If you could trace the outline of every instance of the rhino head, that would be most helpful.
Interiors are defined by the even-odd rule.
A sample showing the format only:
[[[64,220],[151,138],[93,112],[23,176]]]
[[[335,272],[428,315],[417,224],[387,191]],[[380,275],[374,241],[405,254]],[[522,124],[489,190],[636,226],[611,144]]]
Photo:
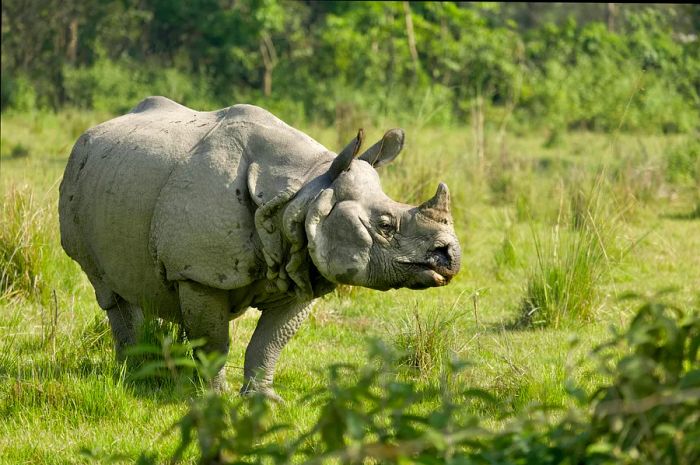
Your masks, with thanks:
[[[335,158],[327,172],[329,186],[321,191],[311,204],[305,222],[309,252],[315,266],[325,278],[335,283],[355,285],[381,290],[405,287],[413,289],[420,289],[447,284],[460,268],[461,250],[453,228],[449,192],[445,184],[440,183],[434,197],[419,206],[413,206],[393,201],[382,190],[376,168],[393,160],[403,148],[403,131],[396,129],[390,131],[377,143],[356,159],[362,140],[362,132]]]

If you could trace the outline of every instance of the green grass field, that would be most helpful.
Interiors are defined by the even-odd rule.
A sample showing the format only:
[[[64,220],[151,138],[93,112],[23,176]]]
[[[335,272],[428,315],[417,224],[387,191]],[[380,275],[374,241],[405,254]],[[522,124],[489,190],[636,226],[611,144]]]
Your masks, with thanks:
[[[449,286],[425,291],[398,290],[383,292],[344,287],[318,302],[310,318],[282,353],[276,377],[276,389],[288,402],[274,408],[274,416],[302,431],[317,419],[319,411],[303,397],[326,382],[323,369],[331,363],[364,363],[368,338],[379,338],[408,351],[410,364],[401,373],[427,385],[436,381],[442,353],[452,352],[473,362],[454,382],[488,389],[500,399],[500,409],[483,408],[482,414],[493,427],[533,403],[560,405],[568,401],[564,383],[569,376],[591,391],[603,381],[586,362],[589,350],[609,335],[609,327],[627,323],[635,304],[618,298],[627,292],[652,293],[673,286],[672,300],[687,310],[697,304],[700,275],[700,144],[692,135],[650,136],[623,134],[565,133],[559,141],[544,133],[513,134],[487,130],[483,143],[477,145],[473,127],[406,127],[407,143],[404,153],[381,173],[386,193],[396,200],[417,203],[430,197],[441,180],[451,189],[455,226],[463,248],[463,269]],[[0,180],[2,196],[0,318],[0,463],[17,464],[90,462],[79,451],[89,448],[99,457],[122,453],[128,463],[144,450],[156,451],[163,461],[173,452],[177,437],[163,434],[186,410],[187,400],[197,392],[169,381],[133,380],[127,367],[115,363],[106,315],[98,307],[87,279],[60,247],[57,208],[58,188],[73,141],[86,129],[110,115],[66,111],[58,114],[3,114]],[[235,390],[242,382],[243,353],[259,313],[251,310],[232,325],[232,348],[228,359],[229,383]],[[334,151],[341,148],[336,128],[299,127]],[[391,124],[366,129],[368,141],[379,137]],[[523,309],[529,309],[531,325],[523,328]],[[545,298],[537,297],[537,287],[549,290]],[[581,266],[571,275],[570,259]],[[585,240],[592,250],[578,248]]]

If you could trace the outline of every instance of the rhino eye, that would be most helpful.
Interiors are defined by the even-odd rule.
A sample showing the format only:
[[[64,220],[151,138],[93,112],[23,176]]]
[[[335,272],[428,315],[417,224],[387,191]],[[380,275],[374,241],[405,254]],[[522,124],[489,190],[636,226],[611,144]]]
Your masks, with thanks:
[[[394,221],[389,216],[383,216],[378,219],[376,224],[377,228],[383,235],[387,236],[392,234],[395,230],[395,226]]]

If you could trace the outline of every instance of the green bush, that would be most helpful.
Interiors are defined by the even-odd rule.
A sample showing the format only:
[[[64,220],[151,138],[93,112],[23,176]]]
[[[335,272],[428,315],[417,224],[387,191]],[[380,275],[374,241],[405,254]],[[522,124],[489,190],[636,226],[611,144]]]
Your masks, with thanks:
[[[552,20],[533,21],[531,14],[509,15],[511,5],[491,4],[364,2],[350,6],[341,2],[282,5],[277,1],[244,1],[201,8],[196,4],[159,2],[144,4],[88,1],[85,8],[70,15],[55,15],[51,2],[35,7],[48,21],[27,22],[11,13],[23,10],[16,0],[8,0],[15,8],[8,8],[3,51],[2,109],[60,108],[67,105],[121,114],[148,95],[163,95],[196,108],[211,109],[242,102],[261,104],[294,121],[331,122],[339,118],[339,112],[346,103],[360,109],[372,118],[426,124],[460,124],[485,113],[488,124],[503,125],[511,120],[523,128],[548,127],[554,135],[571,128],[687,133],[699,128],[700,55],[696,37],[678,31],[682,7],[627,9],[616,30],[611,32],[591,5],[578,23],[565,6],[552,7]],[[70,18],[79,21],[74,53],[66,53],[65,35]]]
[[[316,464],[335,463],[427,464],[482,463],[517,464],[623,464],[644,463],[690,465],[700,460],[700,358],[700,314],[697,309],[685,312],[654,297],[641,306],[627,329],[617,333],[590,353],[608,381],[590,395],[570,383],[571,407],[551,416],[551,407],[535,406],[496,429],[484,428],[480,417],[469,409],[471,399],[494,404],[497,400],[488,392],[450,382],[465,364],[454,361],[446,365],[435,386],[419,389],[414,380],[401,380],[395,369],[401,357],[377,341],[371,344],[368,363],[363,367],[335,365],[328,368],[329,383],[302,401],[320,405],[320,417],[308,430],[298,431],[290,425],[277,423],[271,407],[262,395],[235,399],[210,392],[192,401],[187,412],[173,427],[181,439],[171,459],[178,463],[193,446],[199,464]],[[155,463],[155,457],[145,450],[138,463]]]
[[[10,156],[14,158],[21,158],[29,156],[30,153],[28,148],[22,144],[20,143],[13,146],[11,151],[10,152]]]
[[[211,102],[211,95],[205,80],[184,73],[172,68],[158,68],[128,60],[115,61],[105,58],[100,58],[91,67],[68,67],[64,68],[66,99],[67,104],[82,108],[88,108],[111,113],[125,113],[146,97],[154,95],[163,95],[181,103],[203,110],[216,108]]]
[[[23,76],[14,76],[8,71],[3,70],[1,84],[1,98],[0,107],[3,111],[10,108],[17,111],[28,112],[39,108],[40,106],[34,86],[31,80]]]
[[[637,312],[626,331],[615,335],[609,342],[598,347],[595,352],[601,363],[601,371],[612,379],[610,385],[601,387],[593,396],[593,433],[599,436],[598,444],[617,454],[625,462],[624,456],[645,458],[648,463],[697,463],[700,459],[700,359],[700,314],[696,311],[687,313],[675,306],[657,298],[645,303]],[[619,347],[626,349],[618,359]]]
[[[667,154],[666,159],[666,178],[668,182],[682,184],[686,183],[693,184],[700,184],[700,141],[694,140],[687,144],[678,145]]]
[[[671,38],[672,30],[664,17],[643,11],[629,16],[628,29],[624,35],[608,32],[602,23],[590,23],[580,26],[571,20],[561,26],[549,25],[534,31],[527,47],[532,71],[525,80],[521,104],[525,107],[524,116],[533,117],[556,128],[581,128],[610,131],[618,128],[659,132],[688,132],[699,126],[700,118],[695,108],[700,98],[687,69],[698,57],[686,54],[686,49]]]

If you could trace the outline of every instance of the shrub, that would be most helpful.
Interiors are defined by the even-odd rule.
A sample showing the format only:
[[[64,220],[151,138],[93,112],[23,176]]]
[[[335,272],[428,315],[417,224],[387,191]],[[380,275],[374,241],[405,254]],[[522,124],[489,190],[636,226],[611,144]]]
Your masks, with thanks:
[[[102,57],[90,67],[64,67],[66,100],[69,104],[82,108],[92,108],[101,112],[125,113],[146,97],[154,95],[163,95],[180,103],[204,110],[216,108],[218,105],[212,103],[211,93],[205,80],[195,75],[188,75],[173,68],[163,68],[150,64],[144,64],[126,60],[115,61]]]
[[[334,365],[328,368],[328,384],[301,401],[312,401],[320,407],[320,417],[308,430],[298,431],[290,425],[277,422],[268,401],[260,396],[232,398],[210,392],[191,402],[187,412],[171,429],[179,433],[179,442],[171,461],[177,462],[195,445],[195,456],[199,464],[277,464],[300,463],[307,465],[333,463],[429,464],[480,463],[518,464],[533,463],[547,465],[656,463],[662,465],[690,465],[700,460],[700,364],[698,358],[700,343],[700,315],[697,310],[685,312],[654,297],[641,307],[627,329],[618,333],[590,353],[609,380],[590,396],[573,384],[568,390],[574,403],[572,407],[558,415],[551,415],[552,406],[534,406],[496,431],[483,427],[479,416],[469,410],[467,401],[473,397],[492,404],[496,401],[490,393],[465,386],[460,390],[447,380],[466,364],[453,361],[447,364],[436,386],[419,389],[414,380],[402,381],[394,370],[400,359],[398,354],[377,341],[371,344],[368,363],[362,368],[350,365]],[[138,463],[156,463],[156,457],[144,451]]]
[[[328,368],[329,384],[303,400],[319,405],[321,413],[317,422],[308,432],[294,432],[291,425],[276,423],[267,399],[257,395],[233,399],[210,392],[192,402],[186,414],[172,429],[179,430],[181,441],[172,458],[174,462],[179,461],[190,446],[196,445],[199,464],[229,463],[266,464],[287,464],[293,459],[307,458],[306,464],[337,463],[363,463],[367,459],[387,463],[397,463],[410,457],[417,463],[446,463],[438,460],[452,456],[455,446],[482,433],[480,428],[467,422],[462,430],[457,415],[459,408],[453,393],[447,387],[447,376],[442,376],[439,385],[419,390],[415,381],[400,381],[394,371],[399,355],[376,340],[370,347],[368,364],[362,368],[346,365],[334,365]],[[438,399],[442,400],[427,416],[415,415],[415,406]],[[492,400],[486,392],[468,389],[464,394],[469,397],[481,397]],[[141,463],[157,463],[146,451],[140,458]],[[279,433],[291,433],[293,438],[284,442],[277,440]],[[459,370],[464,364],[452,363],[446,369],[451,372]]]
[[[32,111],[40,107],[39,100],[35,89],[30,79],[23,76],[14,76],[9,72],[3,70],[2,77],[0,109],[4,111],[9,108],[19,111],[28,112]]]
[[[594,351],[600,362],[600,370],[612,379],[610,385],[601,387],[593,396],[593,433],[600,437],[598,443],[617,454],[643,458],[640,462],[655,463],[698,463],[700,459],[700,367],[700,312],[683,312],[680,308],[662,301],[658,296],[643,304],[625,331],[618,334]],[[624,349],[622,358],[618,359],[619,348]],[[635,294],[626,298],[638,298]]]
[[[688,183],[692,184],[696,183],[700,184],[700,141],[694,140],[690,143],[677,146],[670,150],[666,158],[666,180],[672,183]]]
[[[187,4],[100,2],[68,18],[53,14],[54,4],[36,5],[34,14],[52,21],[38,22],[18,14],[22,2],[11,2],[2,35],[4,47],[0,108],[21,110],[76,105],[121,114],[146,96],[161,94],[198,108],[216,108],[236,102],[259,102],[287,119],[332,122],[337,116],[336,103],[349,103],[365,110],[372,119],[384,118],[421,124],[464,124],[477,105],[488,120],[514,117],[527,127],[551,128],[551,145],[566,128],[668,132],[691,132],[700,125],[697,39],[688,20],[678,22],[683,7],[627,9],[614,33],[600,19],[597,5],[577,9],[580,23],[571,17],[572,10],[566,5],[553,6],[543,18],[515,12],[509,5],[429,3],[405,6],[398,2],[365,2],[352,7],[332,3],[328,8],[304,2],[284,9],[276,1],[210,4],[204,9]],[[57,37],[64,37],[71,20],[80,25],[80,34],[71,54]],[[414,37],[419,46],[411,50],[406,34]],[[410,35],[400,18],[412,18]]]
[[[19,144],[14,145],[9,155],[13,158],[23,158],[29,156],[29,149],[25,146],[23,144],[19,143]]]

